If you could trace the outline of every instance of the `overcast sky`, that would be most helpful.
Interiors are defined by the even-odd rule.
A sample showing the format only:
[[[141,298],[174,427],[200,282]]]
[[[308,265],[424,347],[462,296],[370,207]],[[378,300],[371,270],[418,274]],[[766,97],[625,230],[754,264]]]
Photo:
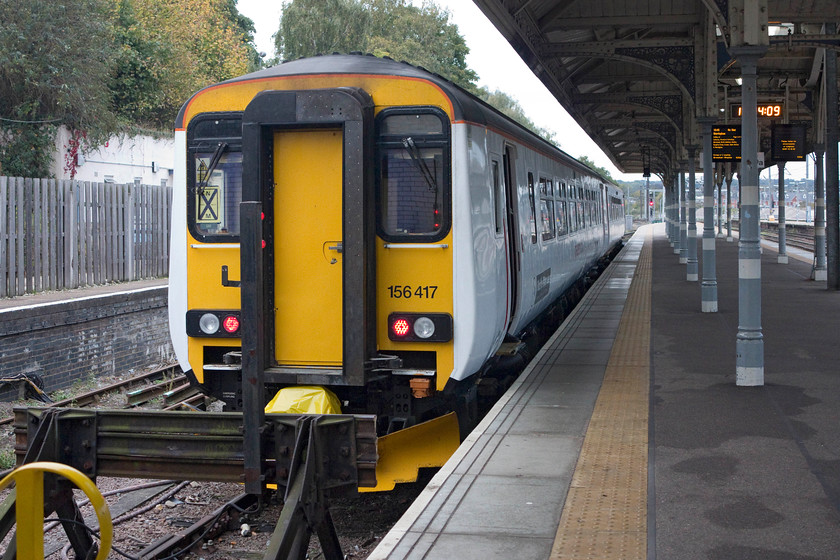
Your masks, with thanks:
[[[490,90],[499,89],[517,99],[530,119],[538,125],[556,132],[556,138],[563,150],[575,157],[587,156],[598,165],[607,168],[616,179],[631,180],[642,178],[639,174],[630,175],[620,173],[608,158],[568,114],[518,56],[513,49],[471,0],[434,0],[437,5],[447,9],[451,13],[450,21],[458,26],[459,31],[465,38],[470,50],[467,60],[469,67],[479,75],[479,86],[487,86]],[[274,51],[273,34],[278,30],[282,2],[262,0],[238,0],[239,11],[255,22],[257,48],[271,58]],[[805,177],[805,164],[787,163],[785,174],[789,177]],[[421,5],[423,0],[410,0],[417,5]]]

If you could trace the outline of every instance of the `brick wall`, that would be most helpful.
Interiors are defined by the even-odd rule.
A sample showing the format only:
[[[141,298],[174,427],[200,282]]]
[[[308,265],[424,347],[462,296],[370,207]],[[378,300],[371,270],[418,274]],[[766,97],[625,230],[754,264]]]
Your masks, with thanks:
[[[174,353],[169,336],[167,305],[167,290],[165,286],[9,310],[0,312],[0,378],[22,373],[38,375],[44,382],[44,390],[49,392],[68,387],[80,379],[118,374],[160,363],[174,361]],[[0,401],[17,398],[17,389],[8,386],[0,387]]]

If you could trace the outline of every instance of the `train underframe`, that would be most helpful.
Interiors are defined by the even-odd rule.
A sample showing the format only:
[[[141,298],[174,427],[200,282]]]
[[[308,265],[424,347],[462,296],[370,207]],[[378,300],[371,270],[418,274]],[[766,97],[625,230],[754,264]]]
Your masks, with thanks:
[[[443,391],[437,392],[425,385],[419,388],[412,385],[412,377],[392,374],[395,369],[426,370],[434,368],[434,353],[424,352],[392,352],[375,365],[376,370],[362,386],[340,385],[328,385],[342,403],[342,412],[349,414],[371,414],[377,418],[377,434],[381,437],[453,412],[457,415],[462,440],[514,381],[575,306],[591,284],[605,268],[621,247],[617,246],[601,259],[538,316],[515,336],[508,335],[501,347],[477,372],[463,380],[449,380]],[[215,347],[214,351],[220,364],[217,368],[228,368],[225,375],[205,376],[205,383],[202,388],[208,394],[225,402],[225,410],[242,411],[242,353],[239,348]],[[292,384],[271,381],[271,369],[264,372],[264,387],[263,402],[268,402],[277,391]]]

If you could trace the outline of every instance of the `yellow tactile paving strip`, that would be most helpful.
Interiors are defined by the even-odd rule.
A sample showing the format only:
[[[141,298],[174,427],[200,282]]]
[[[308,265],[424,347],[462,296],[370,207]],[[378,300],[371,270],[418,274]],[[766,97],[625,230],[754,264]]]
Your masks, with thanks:
[[[647,546],[648,417],[649,401],[651,291],[651,232],[648,231],[630,288],[603,382],[585,437],[564,507],[550,558],[554,560],[587,559],[610,560],[646,559]]]

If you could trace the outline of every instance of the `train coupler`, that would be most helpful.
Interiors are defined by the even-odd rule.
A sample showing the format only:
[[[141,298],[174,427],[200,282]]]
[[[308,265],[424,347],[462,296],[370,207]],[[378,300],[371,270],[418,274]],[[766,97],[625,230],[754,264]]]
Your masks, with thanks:
[[[375,372],[386,371],[392,371],[403,367],[403,360],[397,356],[389,355],[377,355],[365,362],[365,369]]]

